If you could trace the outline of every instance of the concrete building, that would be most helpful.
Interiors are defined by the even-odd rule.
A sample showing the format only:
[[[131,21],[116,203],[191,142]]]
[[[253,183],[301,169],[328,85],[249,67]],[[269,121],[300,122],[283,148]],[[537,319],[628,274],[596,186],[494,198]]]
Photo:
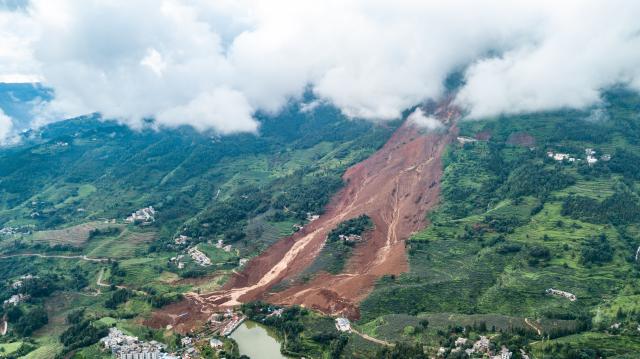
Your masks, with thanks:
[[[347,318],[341,317],[337,318],[336,319],[336,328],[340,331],[345,332],[349,332],[351,331],[350,322]]]

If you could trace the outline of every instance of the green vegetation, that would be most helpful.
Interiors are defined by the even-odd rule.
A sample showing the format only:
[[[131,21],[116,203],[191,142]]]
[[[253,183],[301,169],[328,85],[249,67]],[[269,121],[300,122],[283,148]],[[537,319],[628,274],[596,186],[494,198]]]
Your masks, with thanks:
[[[271,314],[279,308],[260,302],[252,302],[243,305],[241,309],[249,319],[261,323],[274,329],[280,337],[285,338],[281,350],[283,354],[294,357],[316,357],[341,358],[346,351],[347,344],[350,340],[350,335],[338,332],[335,327],[333,319],[316,314],[303,308],[295,307],[285,308],[280,315]]]
[[[0,316],[9,315],[9,335],[3,338],[14,343],[33,335],[23,352],[35,358],[49,358],[73,352],[86,357],[97,355],[96,338],[110,325],[140,332],[140,338],[149,337],[138,323],[150,316],[152,310],[182,299],[182,292],[217,289],[239,264],[240,259],[256,255],[280,238],[293,233],[294,224],[303,224],[309,213],[320,214],[332,195],[342,186],[342,174],[347,167],[362,160],[384,144],[399,122],[381,125],[346,118],[334,107],[323,105],[310,112],[300,112],[300,103],[294,101],[277,116],[258,115],[261,126],[258,134],[240,134],[221,137],[211,133],[199,133],[190,128],[156,131],[151,128],[135,131],[117,123],[90,116],[55,123],[25,135],[18,146],[0,148],[0,226],[9,230],[0,239],[0,256],[11,256],[0,258],[0,301],[17,294],[27,295],[17,307],[0,309]],[[152,205],[156,211],[154,221],[145,226],[127,223],[124,219],[136,210]],[[186,253],[186,249],[195,245],[211,260],[211,265],[201,266]],[[66,315],[76,308],[86,308],[82,318],[66,322]],[[26,274],[34,276],[18,288],[11,285]],[[189,239],[180,245],[174,239],[185,234]],[[218,247],[219,240],[233,248],[226,250]],[[170,343],[161,332],[154,339]]]
[[[366,215],[361,215],[361,216],[341,222],[336,228],[331,231],[327,237],[328,241],[333,242],[339,241],[341,236],[357,235],[358,236],[362,235],[364,232],[373,228],[373,223],[370,217]]]
[[[93,321],[89,318],[84,318],[84,310],[79,310],[69,314],[67,317],[67,321],[71,326],[64,331],[60,336],[60,341],[64,346],[63,354],[78,348],[85,347],[96,343],[108,334],[108,326],[105,325],[103,321]]]
[[[491,135],[489,140],[451,146],[445,156],[441,205],[429,215],[431,226],[411,238],[408,244],[410,272],[397,277],[386,277],[380,280],[374,291],[362,304],[360,326],[371,335],[389,340],[423,344],[433,353],[440,345],[450,349],[453,328],[471,326],[464,336],[501,333],[497,340],[515,352],[521,347],[534,354],[560,358],[633,355],[640,349],[635,338],[639,319],[640,303],[633,300],[640,292],[636,284],[640,269],[634,255],[640,243],[640,189],[635,154],[640,152],[637,116],[640,100],[637,95],[616,90],[607,94],[609,120],[602,122],[587,121],[588,112],[566,111],[497,118],[493,121],[460,122],[460,135],[471,137],[480,132]],[[535,145],[522,146],[510,140],[514,133],[531,135],[535,140]],[[567,153],[582,161],[555,161],[547,155],[547,151]],[[577,301],[545,293],[550,287],[577,295]],[[427,335],[414,332],[420,318],[428,318],[431,323]],[[599,162],[590,165],[585,164],[585,149],[594,149]],[[546,336],[557,338],[544,345],[527,346],[539,338],[538,329]],[[509,318],[509,324],[501,324],[499,318]]]
[[[324,246],[312,264],[304,272],[301,276],[301,280],[307,280],[317,272],[324,271],[334,274],[342,272],[346,263],[352,254],[353,248],[362,239],[358,239],[364,232],[373,228],[373,222],[366,214],[361,216],[347,220],[342,222],[328,234],[327,239]],[[359,236],[355,239],[342,239],[350,236]]]
[[[0,149],[0,226],[6,229],[0,239],[0,301],[21,294],[20,303],[0,308],[0,315],[8,320],[9,333],[0,340],[0,353],[7,357],[50,358],[74,353],[79,357],[103,357],[96,342],[111,325],[145,340],[159,340],[175,347],[177,336],[170,331],[149,329],[140,324],[155,309],[181,299],[184,292],[218,288],[242,260],[252,257],[305,222],[309,214],[319,214],[342,183],[341,175],[347,167],[367,157],[383,144],[399,123],[380,125],[344,118],[337,109],[324,105],[309,113],[300,112],[300,104],[293,102],[277,117],[260,115],[260,134],[242,134],[222,137],[185,128],[157,132],[150,129],[135,131],[94,116],[55,123],[24,137],[21,145]],[[269,325],[284,339],[283,353],[295,356],[331,358],[368,357],[391,358],[432,356],[442,346],[449,355],[460,335],[472,340],[488,334],[495,349],[506,345],[517,357],[520,348],[537,357],[571,358],[632,357],[640,350],[637,331],[640,320],[640,266],[634,255],[640,244],[640,97],[615,88],[604,97],[606,121],[591,121],[589,111],[561,111],[521,115],[458,123],[461,136],[472,137],[481,132],[487,140],[451,145],[444,157],[440,207],[428,214],[430,227],[413,235],[407,243],[410,272],[381,278],[361,307],[361,319],[353,326],[360,332],[397,345],[385,348],[356,334],[338,333],[332,319],[303,308],[286,308],[280,316],[271,315],[277,307],[253,302],[241,308],[251,319]],[[325,247],[298,280],[307,280],[320,271],[340,273],[359,238],[374,225],[366,214],[341,223],[329,233]],[[132,211],[151,205],[157,210],[154,220],[145,226],[123,222]],[[201,266],[185,252],[196,245],[211,261],[211,265]],[[555,161],[546,152],[567,153],[580,161]],[[585,149],[594,149],[598,163],[586,164]],[[230,358],[236,354],[229,343]]]

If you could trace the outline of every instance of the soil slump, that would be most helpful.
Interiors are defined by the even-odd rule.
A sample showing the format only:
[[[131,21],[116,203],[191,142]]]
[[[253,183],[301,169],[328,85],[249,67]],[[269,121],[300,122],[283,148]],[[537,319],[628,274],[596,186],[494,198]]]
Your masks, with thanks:
[[[221,308],[238,305],[243,302],[260,299],[273,303],[285,305],[297,304],[333,315],[339,314],[355,318],[359,316],[358,305],[372,290],[376,280],[384,275],[399,274],[409,270],[405,250],[405,240],[414,232],[426,227],[425,213],[437,204],[442,173],[441,156],[446,146],[456,138],[455,124],[447,133],[425,133],[406,121],[382,148],[367,159],[349,168],[344,175],[345,187],[333,197],[324,214],[297,233],[281,240],[247,264],[242,272],[234,275],[222,290],[207,294],[188,296],[192,306],[192,313],[210,313]],[[324,244],[328,233],[341,222],[365,213],[372,218],[376,228],[367,234],[367,240],[357,246],[343,273],[335,275],[322,272],[306,283],[297,280],[300,273],[312,263]],[[283,281],[295,283],[280,292],[270,292],[271,287]]]
[[[442,174],[441,155],[445,147],[453,138],[452,134],[423,134],[411,124],[405,123],[394,134],[384,147],[366,160],[348,169],[344,176],[345,188],[336,195],[322,216],[291,237],[282,240],[251,262],[242,272],[231,279],[222,291],[202,296],[206,301],[216,305],[235,305],[240,302],[261,299],[280,304],[297,304],[316,309],[329,314],[344,314],[354,317],[358,316],[357,304],[370,292],[376,279],[386,274],[399,274],[406,271],[408,267],[404,246],[405,240],[414,232],[425,226],[425,213],[437,203],[439,191],[439,182]],[[312,263],[324,244],[328,232],[341,222],[363,214],[370,215],[376,227],[368,236],[368,240],[357,246],[343,274],[335,275],[321,273],[307,283],[294,285],[280,292],[268,293],[270,287],[286,279],[293,279]]]

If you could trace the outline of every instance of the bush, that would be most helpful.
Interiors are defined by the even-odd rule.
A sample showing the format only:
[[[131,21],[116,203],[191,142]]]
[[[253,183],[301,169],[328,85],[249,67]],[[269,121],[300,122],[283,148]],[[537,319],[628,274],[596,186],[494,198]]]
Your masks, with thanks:
[[[586,265],[593,264],[603,264],[612,261],[614,251],[609,242],[605,234],[602,234],[596,238],[591,238],[587,239],[582,243],[581,254],[581,263]]]

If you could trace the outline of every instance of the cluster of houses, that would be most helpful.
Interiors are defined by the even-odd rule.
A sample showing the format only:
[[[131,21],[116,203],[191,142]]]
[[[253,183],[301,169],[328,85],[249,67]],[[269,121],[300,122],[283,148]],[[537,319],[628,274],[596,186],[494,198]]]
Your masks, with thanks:
[[[183,269],[185,265],[184,262],[181,261],[183,257],[185,256],[181,254],[170,258],[170,262],[176,264],[176,265],[178,268],[179,269]]]
[[[232,248],[232,246],[230,245],[224,245],[224,243],[222,239],[219,239],[216,244],[216,248],[221,249],[222,249],[226,252],[231,252]]]
[[[182,350],[179,351],[182,352],[181,358],[184,359],[192,358],[196,358],[200,357],[199,353],[195,346],[196,342],[198,342],[200,338],[198,334],[195,338],[189,337],[189,336],[181,338],[181,342]],[[213,349],[217,351],[223,349],[224,345],[223,341],[217,338],[213,337],[208,340],[209,346]]]
[[[339,237],[339,239],[347,242],[357,242],[362,240],[362,238],[360,235],[352,234],[346,235],[340,234]]]
[[[238,312],[235,312],[228,308],[224,314],[215,314],[211,315],[208,321],[213,332],[218,334],[222,336],[227,336],[231,334],[240,324],[246,320],[246,316]]]
[[[194,262],[195,262],[201,266],[208,266],[212,264],[211,260],[204,253],[199,250],[198,250],[197,246],[195,246],[188,249],[187,252],[190,255]]]
[[[577,297],[573,294],[565,291],[559,290],[552,288],[548,288],[545,292],[550,295],[560,296],[568,299],[571,301],[576,301]]]
[[[191,238],[185,235],[180,235],[174,239],[174,243],[178,245],[181,245],[187,243],[190,239]]]
[[[192,259],[196,263],[201,266],[208,266],[212,265],[211,259],[204,253],[198,249],[197,245],[187,248],[186,252]],[[169,259],[170,263],[174,264],[180,269],[184,268],[185,264],[182,260],[185,256],[184,254],[180,254]],[[180,235],[174,239],[175,244],[180,245],[186,244],[190,241],[190,237],[184,235]],[[216,248],[224,250],[226,252],[231,252],[233,246],[229,245],[224,245],[223,239],[222,241],[221,239],[217,241]],[[239,266],[244,266],[249,260],[248,258],[239,258]]]
[[[126,223],[131,223],[145,225],[151,224],[155,221],[155,217],[156,211],[152,205],[148,207],[142,208],[134,212],[128,217],[125,220]]]
[[[573,157],[569,154],[565,153],[555,153],[551,151],[547,151],[547,156],[557,161],[565,161],[571,162],[582,161],[582,159],[577,158]],[[598,162],[598,159],[596,155],[596,151],[590,148],[585,148],[586,161],[588,165],[592,165]],[[603,154],[599,159],[603,161],[608,161],[611,159],[611,155],[607,154]]]
[[[350,322],[347,318],[341,317],[337,318],[336,318],[335,322],[336,328],[338,331],[345,332],[349,332],[351,331],[351,327]]]
[[[30,274],[27,274],[20,277],[20,278],[12,283],[11,286],[12,289],[17,289],[23,286],[24,282],[38,277]]]
[[[458,143],[463,144],[477,142],[477,139],[469,137],[463,136],[458,136],[457,139]]]
[[[20,294],[17,294],[13,295],[8,299],[3,302],[4,307],[5,306],[12,305],[14,306],[29,299],[29,295]]]
[[[485,336],[480,336],[480,338],[471,345],[469,344],[469,339],[462,337],[457,338],[454,343],[455,347],[449,352],[454,353],[464,351],[467,357],[487,357],[493,359],[510,359],[513,354],[509,349],[503,346],[499,352],[492,350],[490,339]],[[440,347],[438,351],[438,357],[444,357],[448,350],[444,347]]]
[[[0,229],[0,236],[12,236],[16,234],[18,229],[19,228],[13,227],[4,227]]]
[[[147,342],[141,341],[136,337],[125,335],[123,332],[116,328],[110,328],[108,336],[101,339],[100,341],[104,346],[105,349],[110,350],[115,357],[121,359],[178,359],[178,357],[174,355],[165,352],[166,348],[164,344],[154,341]]]

